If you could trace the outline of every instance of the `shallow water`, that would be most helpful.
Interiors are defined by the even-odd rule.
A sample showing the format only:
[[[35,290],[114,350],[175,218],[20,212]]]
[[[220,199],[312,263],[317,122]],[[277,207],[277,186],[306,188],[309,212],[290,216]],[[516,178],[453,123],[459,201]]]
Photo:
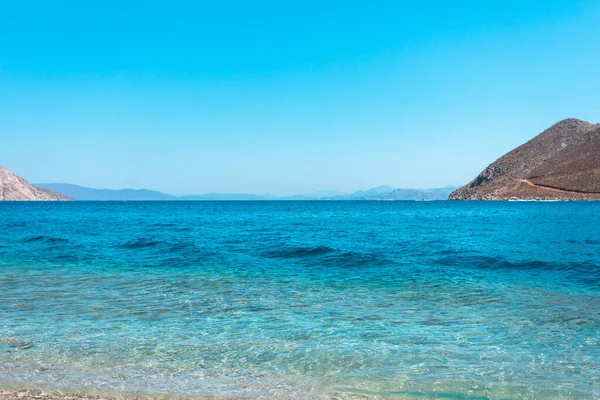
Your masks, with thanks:
[[[472,399],[600,398],[600,203],[336,202],[76,202],[72,203],[0,203],[0,381],[30,383],[55,387],[84,387],[147,392],[263,397],[328,398],[337,391],[386,397]]]

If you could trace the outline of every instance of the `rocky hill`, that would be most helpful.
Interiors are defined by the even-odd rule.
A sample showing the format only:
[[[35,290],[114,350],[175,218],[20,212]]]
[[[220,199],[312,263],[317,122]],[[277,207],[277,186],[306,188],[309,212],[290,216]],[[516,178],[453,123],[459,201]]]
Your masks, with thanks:
[[[34,187],[24,179],[16,175],[4,167],[0,166],[0,201],[16,201],[39,200],[45,201],[56,200],[72,200],[68,197],[48,189]]]
[[[531,140],[501,157],[489,166],[470,183],[453,192],[450,196],[449,200],[504,200],[512,198],[538,200],[575,200],[600,199],[600,124],[592,124],[578,119],[567,119],[557,123]]]

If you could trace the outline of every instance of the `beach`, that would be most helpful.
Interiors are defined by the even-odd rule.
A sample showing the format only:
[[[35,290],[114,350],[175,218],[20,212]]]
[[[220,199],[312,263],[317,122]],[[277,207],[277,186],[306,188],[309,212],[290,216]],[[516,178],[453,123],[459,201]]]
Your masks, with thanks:
[[[75,392],[55,391],[44,391],[37,389],[18,389],[8,390],[0,389],[0,399],[5,400],[25,400],[23,399],[32,400],[103,400],[132,399],[136,400],[149,399],[152,397],[140,396],[109,396],[84,394]]]
[[[120,393],[112,391],[90,390],[81,391],[73,390],[45,390],[29,388],[13,388],[9,389],[4,389],[0,388],[0,400],[242,400],[234,398],[226,398],[215,396],[189,396],[156,394]],[[366,400],[373,399],[373,397],[354,394],[349,394],[337,393],[330,396],[330,400]],[[279,397],[283,400],[287,397]],[[396,399],[401,399],[397,396]]]
[[[14,389],[0,389],[0,399],[3,400],[168,400],[218,400],[221,398],[208,396],[200,397],[185,397],[173,395],[145,394],[135,394],[131,393],[121,394],[115,393],[93,394],[94,391],[83,392],[64,390],[55,390],[25,389],[26,388]]]

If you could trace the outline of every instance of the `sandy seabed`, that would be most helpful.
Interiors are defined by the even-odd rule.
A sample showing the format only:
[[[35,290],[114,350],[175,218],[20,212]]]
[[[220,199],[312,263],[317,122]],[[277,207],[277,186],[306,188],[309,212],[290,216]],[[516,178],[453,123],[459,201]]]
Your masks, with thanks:
[[[71,390],[46,390],[31,388],[0,388],[0,400],[100,400],[243,400],[237,398],[228,398],[213,396],[185,396],[158,394],[125,393],[94,391],[87,392]],[[330,400],[365,400],[372,399],[372,397],[354,394],[344,393],[336,393],[331,395]],[[281,397],[281,399],[291,400],[292,398]],[[247,398],[245,400],[251,400]]]
[[[68,400],[162,400],[172,399],[183,400],[222,400],[222,398],[209,396],[199,397],[193,397],[147,394],[125,393],[121,394],[117,393],[88,393],[76,391],[60,390],[46,390],[27,388],[21,388],[19,389],[0,389],[0,400]]]

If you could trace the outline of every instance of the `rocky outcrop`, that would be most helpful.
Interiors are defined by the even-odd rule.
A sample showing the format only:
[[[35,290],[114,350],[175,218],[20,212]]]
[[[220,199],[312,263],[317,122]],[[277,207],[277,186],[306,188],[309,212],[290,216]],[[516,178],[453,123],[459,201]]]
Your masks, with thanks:
[[[31,184],[24,179],[16,175],[7,169],[0,166],[0,201],[16,201],[39,200],[43,201],[60,200],[72,200],[68,197],[51,190],[33,187]]]
[[[506,200],[512,198],[538,200],[573,200],[600,199],[600,124],[592,124],[578,119],[567,119],[557,123],[528,142],[506,154],[490,165],[471,182],[452,193],[449,200]]]

